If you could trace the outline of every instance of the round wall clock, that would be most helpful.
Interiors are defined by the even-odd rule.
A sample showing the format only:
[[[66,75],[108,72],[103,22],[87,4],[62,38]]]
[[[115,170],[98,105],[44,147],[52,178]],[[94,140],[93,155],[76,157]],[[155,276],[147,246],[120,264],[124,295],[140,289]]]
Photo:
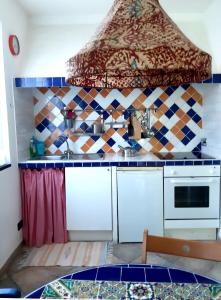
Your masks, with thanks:
[[[16,35],[10,35],[9,38],[8,42],[9,44],[9,48],[12,55],[18,55],[20,51],[20,48],[19,41]]]

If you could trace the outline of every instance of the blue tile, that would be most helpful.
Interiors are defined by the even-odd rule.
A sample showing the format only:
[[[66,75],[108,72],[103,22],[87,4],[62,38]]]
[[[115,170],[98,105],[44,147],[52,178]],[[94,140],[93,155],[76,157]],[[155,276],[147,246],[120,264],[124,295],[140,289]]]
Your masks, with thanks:
[[[55,167],[59,168],[63,168],[64,167],[64,163],[62,163],[58,162],[60,163],[55,163]]]
[[[138,167],[146,167],[146,162],[138,161],[137,164]]]
[[[108,167],[106,166],[110,166],[110,162],[101,162],[101,166]]]
[[[187,90],[190,86],[190,84],[183,84],[182,87],[183,89]]]
[[[192,108],[187,112],[187,115],[192,118],[196,113]]]
[[[54,163],[46,163],[45,166],[47,168],[54,168]]]
[[[93,268],[93,269],[86,270],[81,272],[75,273],[72,275],[72,279],[81,280],[95,280],[96,278],[97,272],[97,268]]]
[[[213,164],[212,160],[206,160],[202,162],[204,163],[202,164],[207,165],[212,165]]]
[[[68,162],[64,162],[64,167],[73,167],[74,165],[74,163]]]
[[[91,167],[91,163],[87,162],[82,164],[84,168],[85,167]]]
[[[154,103],[155,106],[159,108],[163,103],[160,99],[157,99]]]
[[[184,126],[181,130],[185,135],[191,130],[186,126]]]
[[[196,280],[197,278],[198,283],[210,284],[214,284],[219,283],[211,279],[201,276],[197,274],[195,274]]]
[[[31,295],[26,296],[26,298],[31,299],[39,299],[41,296],[44,290],[45,286],[43,287],[42,287],[35,291],[30,294]]]
[[[34,169],[36,168],[36,164],[34,163],[27,163],[27,168]]]
[[[197,283],[195,278],[193,274],[188,272],[174,269],[169,269],[170,274],[172,282],[177,283]]]
[[[128,162],[118,162],[118,166],[124,167],[128,167]]]
[[[192,97],[187,101],[188,105],[192,107],[196,102]]]
[[[25,87],[28,87],[26,88],[31,87],[37,87],[36,83],[36,79],[34,78],[25,78]]]
[[[213,74],[213,83],[221,83],[221,74]]]
[[[87,130],[89,126],[88,127],[87,123],[83,122],[80,126],[80,128],[84,131],[86,131]]]
[[[137,162],[129,162],[128,165],[130,167],[136,167],[137,166]]]
[[[165,161],[156,161],[155,165],[156,163],[156,167],[160,167],[165,166]]]
[[[63,279],[72,279],[72,275],[74,274],[70,274],[66,275],[60,278]]]
[[[175,162],[173,161],[166,161],[166,166],[174,166],[175,164]]]
[[[145,269],[146,275],[146,281],[151,282],[171,282],[171,280],[169,274],[168,269],[157,269],[151,268],[153,269]]]
[[[147,167],[155,167],[156,166],[156,162],[152,161],[147,161],[146,164]]]
[[[94,135],[90,137],[92,140],[96,142],[100,137],[101,136],[98,136]]]
[[[79,104],[82,100],[77,94],[73,99],[73,101],[77,104]]]
[[[106,143],[111,147],[116,143],[111,137]]]
[[[191,141],[186,137],[185,137],[180,141],[185,145],[186,145]]]
[[[52,132],[54,132],[56,130],[56,126],[52,123],[50,122],[47,127],[48,130]]]
[[[87,107],[87,103],[86,102],[82,100],[83,101],[80,101],[79,105],[82,110],[83,110]]]
[[[22,169],[27,169],[27,164],[25,163],[20,163],[19,162],[18,167]]]
[[[74,167],[82,167],[82,163],[74,163]]]
[[[196,136],[192,131],[190,131],[187,133],[187,137],[191,140]]]
[[[120,266],[119,268],[115,267],[100,267],[99,269],[98,267],[98,271],[97,275],[96,280],[101,281],[120,281],[121,270]]]
[[[170,111],[171,109],[175,114],[176,112],[179,108],[176,104],[175,104],[174,104],[170,107]]]
[[[62,109],[66,106],[65,105],[61,100],[59,97],[55,96],[54,97],[50,99],[50,103],[51,101],[57,108]]]
[[[90,105],[94,110],[97,109],[97,108],[99,105],[94,99],[90,104]]]
[[[168,110],[165,114],[169,119],[174,115],[174,114],[175,113],[170,110]]]
[[[188,161],[188,160],[183,163],[186,165],[193,165],[193,161]]]
[[[159,130],[155,135],[155,137],[158,141],[162,139],[163,136],[160,132]]]
[[[149,96],[152,94],[153,90],[154,90],[156,89],[147,88],[143,90],[144,95],[148,97]]]
[[[100,167],[101,165],[101,163],[99,162],[93,162],[91,163],[92,167]]]
[[[120,104],[116,99],[112,102],[111,103],[112,107],[114,107],[116,109]]]
[[[60,77],[53,77],[52,80],[52,85],[54,86],[58,86],[58,87],[62,86],[62,78]]]
[[[127,266],[131,267],[142,268],[151,268],[152,266],[151,265],[141,264],[130,264]]]
[[[192,118],[193,121],[194,119],[195,123],[197,123],[201,120],[201,116],[200,118],[198,114],[195,114]]]
[[[212,76],[211,78],[204,80],[203,83],[212,83]]]
[[[213,165],[220,165],[220,160],[213,160]]]
[[[165,146],[168,142],[169,142],[167,138],[163,137],[164,138],[160,139],[160,143]]]
[[[165,92],[169,97],[174,91],[174,89],[170,87],[168,87],[165,91]]]
[[[194,160],[194,165],[202,165],[203,163],[203,161],[200,161],[196,160],[195,162]]]
[[[38,168],[45,168],[45,163],[37,163],[36,166]]]
[[[15,87],[22,87],[23,85],[23,78],[15,78]]]
[[[113,166],[118,166],[118,162],[111,162],[110,165]]]
[[[40,123],[37,127],[36,125],[36,129],[40,132],[42,132],[45,128],[45,126],[44,125]]]
[[[159,130],[162,135],[165,135],[169,130],[164,126]]]
[[[123,268],[122,271],[121,281],[128,281],[132,282],[134,281],[141,282],[145,282],[145,269],[143,268],[138,268],[134,267],[136,268]]]
[[[176,161],[175,160],[174,165],[179,166],[180,166],[184,165],[184,161]]]

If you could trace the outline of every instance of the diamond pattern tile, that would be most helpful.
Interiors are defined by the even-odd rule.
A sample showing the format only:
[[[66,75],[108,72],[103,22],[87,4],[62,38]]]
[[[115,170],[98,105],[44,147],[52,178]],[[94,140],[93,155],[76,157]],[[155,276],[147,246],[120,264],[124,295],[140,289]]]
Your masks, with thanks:
[[[137,109],[155,108],[151,116],[151,125],[155,135],[151,138],[134,141],[134,146],[139,152],[144,150],[156,152],[175,151],[190,151],[200,148],[200,139],[202,127],[202,107],[203,99],[199,88],[191,85],[185,85],[177,87],[169,87],[138,89],[103,89],[72,87],[67,87],[35,88],[33,92],[33,100],[35,121],[36,137],[45,142],[47,154],[62,153],[66,148],[65,142],[59,140],[59,136],[63,134],[69,134],[68,140],[71,148],[74,152],[107,152],[111,153],[119,151],[118,145],[129,146],[130,142],[126,128],[107,128],[105,132],[101,135],[92,135],[92,126],[95,122],[101,122],[101,115],[104,123],[117,122],[127,122],[131,112]],[[66,129],[63,116],[60,111],[66,106],[70,109],[81,110],[80,112],[75,112],[74,128],[71,130]],[[89,132],[91,136],[75,136],[76,132],[84,134]],[[94,110],[104,110],[103,114]]]

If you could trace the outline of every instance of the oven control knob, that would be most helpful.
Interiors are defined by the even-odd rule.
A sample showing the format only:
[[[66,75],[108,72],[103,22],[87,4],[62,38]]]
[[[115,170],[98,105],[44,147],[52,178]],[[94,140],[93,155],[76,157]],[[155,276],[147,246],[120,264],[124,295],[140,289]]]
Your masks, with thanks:
[[[176,171],[175,170],[171,170],[170,173],[171,175],[175,175],[176,173]]]

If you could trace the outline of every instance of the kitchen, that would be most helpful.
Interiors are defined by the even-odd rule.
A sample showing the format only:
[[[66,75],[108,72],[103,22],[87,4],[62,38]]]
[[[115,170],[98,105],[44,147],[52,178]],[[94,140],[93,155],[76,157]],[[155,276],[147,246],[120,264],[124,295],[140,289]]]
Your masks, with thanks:
[[[162,3],[167,11],[174,17],[176,22],[190,39],[198,46],[212,55],[213,64],[214,83],[196,84],[190,86],[195,90],[185,90],[185,87],[180,87],[175,91],[157,88],[153,92],[148,89],[142,91],[138,89],[118,91],[114,90],[107,95],[101,91],[95,96],[93,90],[88,91],[85,89],[64,87],[60,88],[62,79],[65,75],[65,61],[80,49],[89,39],[111,5],[112,1],[105,5],[100,3],[92,16],[88,7],[75,7],[75,19],[70,14],[64,18],[49,15],[51,7],[35,7],[35,13],[29,11],[29,18],[25,13],[24,9],[12,1],[4,1],[0,14],[2,26],[5,68],[5,78],[9,131],[9,139],[11,159],[11,167],[0,172],[1,180],[1,194],[4,204],[1,208],[1,235],[5,237],[4,243],[1,247],[0,266],[3,266],[9,257],[21,242],[21,231],[17,232],[17,224],[21,219],[19,176],[17,164],[27,159],[27,153],[29,145],[35,127],[33,119],[46,107],[48,96],[53,104],[55,95],[65,97],[66,104],[71,103],[78,109],[79,102],[77,96],[89,98],[88,102],[91,103],[91,97],[96,98],[97,105],[102,103],[102,108],[109,109],[109,105],[113,103],[111,109],[113,110],[120,106],[124,109],[129,107],[140,97],[137,102],[147,108],[157,100],[158,109],[157,113],[162,113],[165,107],[156,99],[166,97],[167,110],[175,104],[186,113],[193,107],[196,122],[191,122],[192,127],[188,124],[189,143],[185,145],[181,142],[186,134],[180,130],[183,134],[180,139],[171,131],[173,127],[180,119],[178,109],[171,118],[161,115],[158,129],[168,136],[167,149],[157,141],[156,148],[153,152],[167,152],[173,145],[175,152],[190,152],[200,144],[202,138],[207,138],[207,146],[202,146],[202,151],[215,158],[215,162],[220,160],[219,118],[220,98],[220,59],[219,52],[220,48],[219,33],[219,1],[213,1],[210,6],[208,1],[195,1],[193,7],[190,1],[185,7],[179,5],[175,7],[171,0],[171,5],[166,9],[166,3]],[[118,145],[127,146],[122,136],[127,133],[125,128],[116,129],[122,134],[115,133],[112,128],[108,128],[109,134],[103,139],[91,140],[87,137],[73,137],[69,142],[71,150],[75,153],[89,152],[94,153],[103,148],[103,152],[119,152]],[[12,78],[53,78],[53,85],[45,88],[43,79],[39,88],[39,83],[26,81],[26,86],[20,85],[20,88],[11,89]],[[16,34],[19,38],[21,53],[14,58],[8,50],[8,37],[11,33]],[[137,149],[142,148],[149,152],[153,147],[147,139],[141,139],[141,142],[136,144]],[[34,120],[40,130],[36,129],[38,140],[45,134],[40,125],[43,120]],[[190,106],[183,102],[182,95],[189,96]],[[62,152],[66,150],[66,142],[57,148]],[[60,126],[59,117],[54,119],[54,126]],[[113,113],[106,119],[106,123],[112,123]],[[81,18],[82,9],[86,9],[83,24]],[[122,116],[114,116],[116,121],[123,122]],[[51,151],[57,150],[51,139]],[[80,106],[84,106],[85,99],[81,98]],[[32,101],[34,96],[36,100],[34,107]],[[119,167],[110,164],[106,167]],[[203,121],[201,129],[200,117]],[[129,158],[136,162],[140,160]],[[192,103],[190,98],[194,99],[194,104]],[[31,8],[26,6],[27,11]],[[118,103],[112,102],[116,99]],[[97,115],[91,117],[96,119]],[[203,105],[200,104],[203,98]]]

